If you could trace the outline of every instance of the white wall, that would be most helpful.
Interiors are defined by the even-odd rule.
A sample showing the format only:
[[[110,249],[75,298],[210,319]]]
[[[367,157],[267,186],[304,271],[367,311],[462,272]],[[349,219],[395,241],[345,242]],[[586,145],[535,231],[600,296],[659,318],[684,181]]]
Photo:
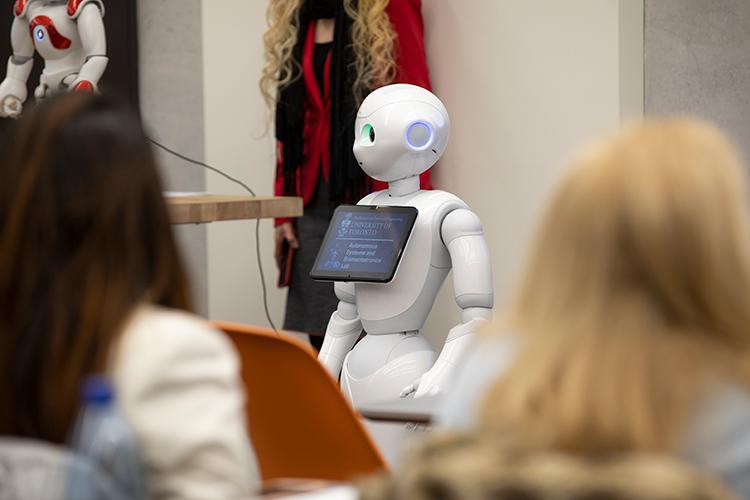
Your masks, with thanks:
[[[642,0],[578,0],[569,3],[556,0],[425,0],[423,14],[425,19],[428,56],[434,89],[450,111],[454,131],[447,151],[436,172],[436,187],[454,192],[466,200],[483,221],[493,260],[497,310],[506,303],[524,261],[524,254],[549,191],[558,180],[572,151],[582,142],[615,128],[624,114],[633,115],[633,109],[621,110],[621,93],[636,94],[643,81],[621,73],[621,65],[628,71],[637,71],[637,66],[621,64],[621,40],[637,45],[642,38],[642,25],[632,13]],[[446,326],[458,321],[458,309],[454,306],[450,287],[444,287],[426,328],[431,338],[440,340]],[[628,15],[621,15],[620,2],[629,4],[622,7]],[[621,80],[629,84],[621,90]]]
[[[154,139],[193,158],[202,159],[204,152],[204,137],[202,67],[201,0],[138,0],[137,8],[138,14],[140,81],[140,100],[142,116],[148,131]],[[180,225],[174,227],[176,238],[182,252],[192,285],[197,312],[204,314],[208,313],[206,226]],[[166,189],[176,191],[202,191],[206,188],[204,170],[157,150]],[[172,29],[165,29],[164,18],[170,18]],[[192,33],[197,36],[186,37],[185,33]]]
[[[258,82],[263,59],[262,36],[265,29],[265,2],[258,0],[203,0],[203,43],[205,139],[206,161],[243,180],[260,195],[272,194],[274,168],[272,131],[264,136],[267,114],[258,89]],[[209,314],[211,318],[267,325],[263,309],[255,247],[255,221],[217,223],[208,225]],[[273,258],[272,223],[268,220],[261,222],[261,238],[263,261],[274,320],[280,329],[285,295],[275,288],[276,272]],[[244,193],[242,189],[209,172],[207,176],[207,190],[216,193]],[[227,21],[228,13],[239,22]]]
[[[639,114],[637,64],[623,64],[634,52],[622,51],[623,43],[638,43],[642,38],[642,27],[632,9],[642,8],[642,0],[578,0],[569,3],[556,0],[424,0],[427,48],[435,91],[444,101],[452,117],[454,134],[445,156],[435,172],[436,186],[461,195],[483,219],[492,254],[498,306],[507,299],[543,203],[574,147],[589,138],[615,128],[623,115]],[[263,130],[267,116],[256,86],[262,62],[261,38],[265,25],[265,2],[241,0],[203,0],[205,144],[207,160],[248,181],[261,194],[271,193],[273,169],[273,147],[270,137],[256,138]],[[254,252],[253,222],[211,224],[208,235],[209,305],[210,317],[264,324]],[[436,342],[458,318],[449,283],[443,290],[426,329]],[[267,222],[262,225],[262,242],[273,315],[280,324],[284,295],[273,287],[276,273],[273,266],[271,225]],[[206,185],[213,192],[239,192],[235,187],[210,175]],[[226,12],[243,22],[227,25]]]

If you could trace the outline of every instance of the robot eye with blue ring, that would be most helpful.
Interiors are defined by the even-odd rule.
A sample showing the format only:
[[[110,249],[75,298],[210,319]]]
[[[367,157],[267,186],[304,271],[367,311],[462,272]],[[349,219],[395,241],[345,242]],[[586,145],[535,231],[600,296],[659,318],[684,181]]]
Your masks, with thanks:
[[[44,40],[45,36],[43,29],[40,28],[36,30],[36,36],[37,40],[41,41]]]

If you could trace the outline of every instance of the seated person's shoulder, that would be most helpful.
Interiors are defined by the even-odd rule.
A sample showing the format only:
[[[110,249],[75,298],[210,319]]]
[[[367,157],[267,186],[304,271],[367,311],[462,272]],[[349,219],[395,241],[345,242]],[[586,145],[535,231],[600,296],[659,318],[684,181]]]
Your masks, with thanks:
[[[727,384],[718,387],[705,397],[689,420],[683,443],[683,453],[694,462],[725,468],[742,467],[745,471],[750,470],[750,389],[738,384]]]
[[[146,387],[153,387],[161,381],[188,378],[193,380],[221,378],[227,380],[236,378],[239,367],[238,357],[229,339],[206,321],[187,312],[149,305],[139,307],[125,326],[113,355],[113,368],[115,377],[125,389],[135,390]]]
[[[239,371],[239,361],[230,340],[204,320],[189,313],[152,306],[142,306],[133,315],[124,329],[119,344],[113,354],[113,372],[121,406],[141,443],[145,463],[153,471],[152,492],[170,492],[158,497],[181,498],[244,498],[242,494],[253,490],[257,478],[255,462],[245,428],[244,393]],[[204,471],[196,476],[195,470]]]
[[[123,349],[133,348],[146,349],[151,352],[163,349],[188,355],[192,353],[205,355],[209,353],[232,352],[231,344],[224,334],[218,331],[205,320],[188,312],[151,305],[143,305],[137,310],[129,321],[123,332],[121,341]]]

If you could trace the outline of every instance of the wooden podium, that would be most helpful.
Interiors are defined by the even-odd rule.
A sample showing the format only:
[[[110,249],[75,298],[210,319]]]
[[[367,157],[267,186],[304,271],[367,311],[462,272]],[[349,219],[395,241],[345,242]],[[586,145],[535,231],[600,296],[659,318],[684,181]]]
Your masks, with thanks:
[[[177,224],[198,224],[219,221],[273,218],[300,217],[303,213],[303,201],[301,197],[292,197],[225,195],[194,194],[196,195],[179,195],[175,196],[167,195],[166,199],[172,223]]]

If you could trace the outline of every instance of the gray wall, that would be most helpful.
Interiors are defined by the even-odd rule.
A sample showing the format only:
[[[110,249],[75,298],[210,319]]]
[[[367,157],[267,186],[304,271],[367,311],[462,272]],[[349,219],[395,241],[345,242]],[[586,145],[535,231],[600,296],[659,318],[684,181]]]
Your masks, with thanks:
[[[204,140],[201,0],[138,0],[138,9],[141,110],[146,127],[154,139],[183,154],[199,160],[204,158]],[[208,309],[207,288],[207,250],[205,226],[175,226],[175,232],[192,281],[197,310],[205,315]],[[205,191],[205,173],[202,169],[161,152],[159,156],[167,191]]]
[[[645,109],[647,114],[688,114],[708,118],[726,130],[742,150],[746,160],[750,160],[750,0],[646,0],[645,19]]]

